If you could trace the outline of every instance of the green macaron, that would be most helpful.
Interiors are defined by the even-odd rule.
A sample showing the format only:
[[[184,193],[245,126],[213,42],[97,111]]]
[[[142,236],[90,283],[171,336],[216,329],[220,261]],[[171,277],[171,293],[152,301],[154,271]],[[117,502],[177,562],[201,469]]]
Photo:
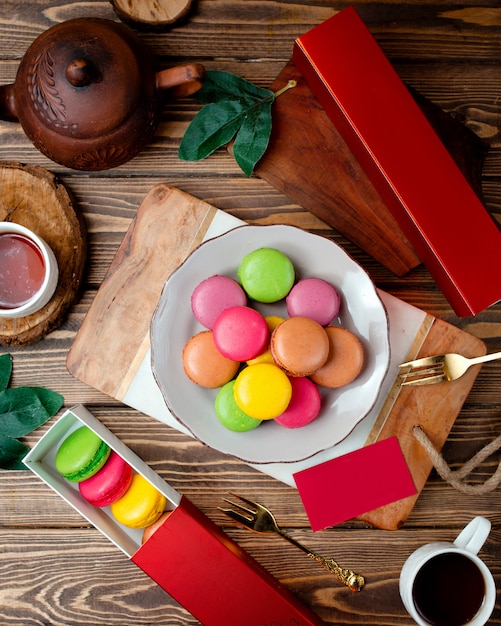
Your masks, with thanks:
[[[294,284],[295,276],[294,266],[289,258],[279,250],[272,248],[261,248],[249,253],[243,258],[237,271],[240,283],[250,299],[260,302],[267,303],[276,302],[286,297]]]
[[[215,400],[215,412],[220,422],[228,429],[235,432],[244,432],[252,430],[261,424],[261,420],[250,417],[240,409],[236,403],[234,396],[234,391],[235,379],[225,384],[219,391]]]
[[[97,435],[87,427],[85,426],[79,428],[69,435],[62,443],[57,451],[55,461],[56,468],[69,482],[80,482],[89,478],[99,471],[103,466],[109,457],[111,450],[109,446]]]

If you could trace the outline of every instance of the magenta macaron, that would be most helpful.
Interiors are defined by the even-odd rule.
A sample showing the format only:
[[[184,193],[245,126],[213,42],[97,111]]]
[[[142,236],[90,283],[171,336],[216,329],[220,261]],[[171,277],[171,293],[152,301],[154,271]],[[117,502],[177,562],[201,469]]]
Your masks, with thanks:
[[[250,360],[256,357],[266,350],[270,334],[269,328],[265,319],[257,310],[244,306],[235,306],[224,310],[215,321],[213,331],[214,344],[221,354],[230,359],[241,362]]]
[[[273,420],[285,428],[300,428],[310,423],[319,415],[321,407],[321,398],[320,393],[317,387],[309,378],[303,377],[289,377],[292,387],[292,395],[288,406],[282,414],[277,417]]]
[[[79,483],[79,489],[82,497],[94,506],[99,507],[108,506],[123,496],[127,490],[131,482],[133,473],[131,468],[120,455],[112,451],[105,465],[93,476]]]

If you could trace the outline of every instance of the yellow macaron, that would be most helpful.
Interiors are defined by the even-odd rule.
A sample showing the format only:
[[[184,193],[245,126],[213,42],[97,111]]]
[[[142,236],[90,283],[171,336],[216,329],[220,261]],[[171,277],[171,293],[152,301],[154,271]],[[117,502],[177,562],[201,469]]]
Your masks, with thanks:
[[[268,363],[258,363],[244,368],[235,379],[234,392],[235,401],[242,411],[254,419],[263,420],[273,419],[282,413],[287,407],[290,401],[292,393],[291,384],[287,376],[278,366]]]
[[[155,522],[164,511],[166,504],[166,498],[147,480],[140,474],[135,473],[128,489],[124,495],[118,500],[111,504],[111,511],[115,519],[120,523],[130,528],[144,528]]]

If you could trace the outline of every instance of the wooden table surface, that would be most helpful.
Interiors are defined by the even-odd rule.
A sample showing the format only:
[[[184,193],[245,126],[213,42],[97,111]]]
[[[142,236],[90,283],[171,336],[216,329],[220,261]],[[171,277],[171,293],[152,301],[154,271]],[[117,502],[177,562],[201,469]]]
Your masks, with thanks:
[[[407,522],[399,531],[381,531],[354,520],[313,534],[296,490],[248,466],[218,453],[71,378],[65,367],[67,353],[108,267],[142,199],[153,185],[165,181],[252,224],[288,223],[320,233],[342,244],[365,267],[380,288],[484,339],[489,351],[501,350],[501,304],[471,318],[458,319],[422,265],[399,279],[350,242],[258,177],[245,178],[225,149],[194,165],[177,159],[179,141],[198,108],[195,99],[167,104],[155,137],[138,157],[117,169],[98,173],[74,172],[45,159],[31,144],[18,125],[0,121],[0,160],[43,166],[56,174],[72,193],[85,219],[89,232],[88,265],[84,293],[60,328],[32,346],[8,349],[15,359],[12,386],[41,385],[62,393],[66,408],[81,402],[175,488],[189,498],[329,624],[411,624],[398,595],[398,574],[408,554],[421,544],[435,540],[452,540],[475,514],[488,517],[493,529],[481,553],[501,589],[501,509],[498,489],[483,495],[467,496],[449,486],[433,471]],[[199,623],[29,471],[0,471],[0,624],[185,625]],[[495,0],[432,2],[427,0],[368,2],[358,0],[353,3],[402,78],[445,110],[453,112],[490,145],[482,180],[486,206],[501,222],[501,8]],[[139,33],[166,67],[185,59],[202,62],[206,68],[228,70],[264,87],[270,84],[289,60],[294,39],[346,5],[332,0],[196,0],[188,18],[168,31]],[[118,19],[108,1],[4,0],[0,7],[0,85],[13,82],[21,56],[33,39],[47,28],[70,17],[93,16]],[[443,449],[446,460],[456,469],[499,434],[501,426],[501,363],[484,365]],[[321,554],[332,556],[367,576],[366,589],[353,595],[302,553],[278,537],[254,535],[226,520],[217,508],[228,491],[244,494],[267,503],[290,534]],[[471,481],[480,484],[493,473],[501,457],[497,452],[474,472]],[[501,624],[500,600],[489,623]],[[480,280],[500,280],[498,267]],[[46,427],[26,438],[31,447]]]

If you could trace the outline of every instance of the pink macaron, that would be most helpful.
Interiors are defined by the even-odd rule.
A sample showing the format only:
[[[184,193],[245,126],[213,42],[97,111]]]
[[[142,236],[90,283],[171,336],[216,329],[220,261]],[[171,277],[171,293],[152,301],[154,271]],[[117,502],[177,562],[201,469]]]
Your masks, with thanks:
[[[321,398],[320,393],[317,387],[309,378],[303,377],[289,377],[292,387],[292,395],[288,406],[285,411],[273,420],[280,425],[287,428],[300,428],[310,423],[319,415],[321,407]]]
[[[249,307],[236,306],[226,309],[218,316],[213,327],[213,337],[215,345],[222,355],[235,361],[246,361],[253,359],[266,350],[270,334],[268,325],[264,317],[256,310]]]
[[[123,458],[114,451],[112,451],[105,465],[94,475],[78,484],[82,497],[94,506],[99,507],[108,506],[123,496],[127,490],[131,482],[133,473],[131,467],[125,462]]]
[[[226,309],[235,306],[245,306],[247,303],[247,297],[242,287],[233,279],[227,276],[216,274],[206,279],[199,283],[192,293],[191,300],[191,305],[192,311],[196,319],[206,328],[212,329],[215,321],[221,312]]]
[[[338,313],[340,306],[340,295],[336,288],[327,281],[317,278],[305,278],[296,283],[286,298],[286,304],[288,313],[290,317],[297,316],[307,317],[316,321],[322,326],[326,326],[331,323]]]

